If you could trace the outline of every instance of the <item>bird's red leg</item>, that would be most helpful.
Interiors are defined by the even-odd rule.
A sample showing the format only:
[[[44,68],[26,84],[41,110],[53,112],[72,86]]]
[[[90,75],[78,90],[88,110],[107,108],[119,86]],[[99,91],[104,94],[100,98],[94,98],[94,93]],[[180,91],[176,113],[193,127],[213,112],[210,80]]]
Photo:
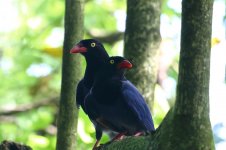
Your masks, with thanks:
[[[99,140],[96,140],[96,142],[92,149],[92,150],[96,150],[97,147],[99,143]]]
[[[124,139],[122,137],[127,133],[125,132],[121,133],[120,133],[115,136],[111,141],[120,140]]]

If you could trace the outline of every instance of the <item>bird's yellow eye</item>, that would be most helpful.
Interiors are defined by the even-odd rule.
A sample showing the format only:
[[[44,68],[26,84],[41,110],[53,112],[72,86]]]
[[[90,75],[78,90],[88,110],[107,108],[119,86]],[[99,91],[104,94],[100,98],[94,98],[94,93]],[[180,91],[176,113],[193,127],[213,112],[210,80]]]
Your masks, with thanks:
[[[114,64],[114,60],[110,60],[110,64]]]
[[[95,47],[96,45],[96,43],[91,43],[91,47]]]

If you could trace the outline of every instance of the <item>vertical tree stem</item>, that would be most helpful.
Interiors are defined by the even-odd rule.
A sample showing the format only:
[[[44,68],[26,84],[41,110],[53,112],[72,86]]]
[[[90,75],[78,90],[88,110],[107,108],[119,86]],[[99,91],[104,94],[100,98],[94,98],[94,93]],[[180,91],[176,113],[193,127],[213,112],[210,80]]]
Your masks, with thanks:
[[[125,41],[124,52],[126,58],[131,59],[134,65],[133,69],[127,72],[127,76],[138,88],[146,100],[150,108],[152,106],[154,95],[154,88],[157,80],[158,54],[158,50],[160,43],[161,39],[160,34],[160,23],[161,1],[151,0],[127,0],[127,15],[125,36],[124,41]]]
[[[78,115],[78,111],[75,106],[75,89],[76,85],[81,77],[81,72],[80,55],[70,55],[69,51],[73,44],[81,39],[83,35],[83,8],[84,0],[66,0],[65,11],[65,30],[63,50],[62,78],[61,93],[60,101],[59,112],[57,123],[58,130],[57,135],[57,141],[56,150],[75,150],[76,144],[77,123]]]
[[[181,45],[179,73],[177,91],[177,98],[175,106],[175,113],[184,114],[191,114],[196,116],[203,117],[203,115],[209,114],[209,87],[210,65],[210,60],[211,40],[212,14],[213,0],[183,0],[182,5],[182,22]]]

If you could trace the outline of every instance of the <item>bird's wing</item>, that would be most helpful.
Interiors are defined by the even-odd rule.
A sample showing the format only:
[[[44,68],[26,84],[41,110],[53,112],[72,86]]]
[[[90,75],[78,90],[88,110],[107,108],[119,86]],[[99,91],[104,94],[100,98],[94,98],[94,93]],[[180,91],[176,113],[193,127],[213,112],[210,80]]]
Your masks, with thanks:
[[[127,81],[122,81],[122,94],[126,103],[131,110],[139,119],[141,124],[143,124],[147,129],[147,130],[151,131],[155,130],[154,128],[153,121],[151,115],[151,114],[147,105],[144,99],[137,89],[131,82]]]
[[[88,94],[85,96],[84,101],[84,106],[87,114],[91,120],[97,120],[95,119],[99,117],[99,113],[97,107],[97,105],[95,97],[94,97],[92,92],[92,88],[91,88]]]
[[[86,95],[84,104],[85,106],[86,112],[90,119],[96,127],[98,124],[100,127],[108,130],[109,129],[114,129],[116,128],[112,122],[108,119],[112,117],[112,114],[109,115],[109,110],[107,106],[107,105],[99,103],[93,94],[93,92],[92,87],[91,89],[87,95]],[[110,108],[112,108],[111,106]],[[110,112],[112,112],[111,110]]]
[[[87,95],[88,91],[89,90],[85,87],[84,82],[84,80],[83,79],[81,80],[80,81],[77,86],[76,95],[76,104],[79,109],[80,106],[81,105],[83,109],[85,96]]]

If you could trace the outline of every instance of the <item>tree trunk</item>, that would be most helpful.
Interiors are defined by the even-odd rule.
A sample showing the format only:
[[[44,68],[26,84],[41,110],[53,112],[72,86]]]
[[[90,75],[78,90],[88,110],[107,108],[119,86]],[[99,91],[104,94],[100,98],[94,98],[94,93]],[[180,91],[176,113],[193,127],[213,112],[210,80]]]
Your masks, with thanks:
[[[188,0],[183,0],[182,5],[182,22],[181,43],[181,47],[179,68],[179,72],[177,90],[177,94],[175,106],[174,111],[174,118],[175,130],[174,134],[187,141],[194,141],[190,143],[183,143],[187,148],[194,149],[211,149],[213,146],[213,138],[209,116],[209,88],[210,66],[211,37],[212,16],[212,12],[213,0],[194,0],[186,1]],[[175,139],[175,142],[180,140],[179,139]],[[179,130],[175,128],[180,127]],[[180,145],[182,149],[182,145],[180,144]],[[186,126],[183,125],[186,123]]]
[[[209,116],[209,81],[210,59],[210,54],[212,15],[213,0],[182,0],[182,16],[181,47],[179,67],[179,72],[176,101],[175,103],[175,107],[170,110],[158,129],[154,134],[144,137],[133,137],[101,147],[100,149],[105,150],[121,149],[126,150],[143,150],[147,149],[154,150],[214,150],[214,145],[213,138]]]
[[[77,55],[70,55],[70,50],[75,42],[77,42],[82,39],[83,33],[83,10],[84,0],[66,0],[65,11],[65,30],[63,50],[62,78],[61,93],[59,112],[57,123],[58,130],[57,135],[57,141],[56,150],[75,150],[76,140],[77,127],[78,111],[75,105],[75,88],[77,84],[81,77],[81,56]]]
[[[125,44],[124,49],[124,53],[125,57],[132,60],[133,64],[133,69],[127,72],[127,78],[132,81],[142,94],[150,108],[151,108],[153,102],[154,96],[154,88],[157,80],[158,54],[158,50],[160,43],[161,39],[160,32],[160,25],[161,1],[151,0],[127,0],[127,13],[126,28],[124,40]]]

